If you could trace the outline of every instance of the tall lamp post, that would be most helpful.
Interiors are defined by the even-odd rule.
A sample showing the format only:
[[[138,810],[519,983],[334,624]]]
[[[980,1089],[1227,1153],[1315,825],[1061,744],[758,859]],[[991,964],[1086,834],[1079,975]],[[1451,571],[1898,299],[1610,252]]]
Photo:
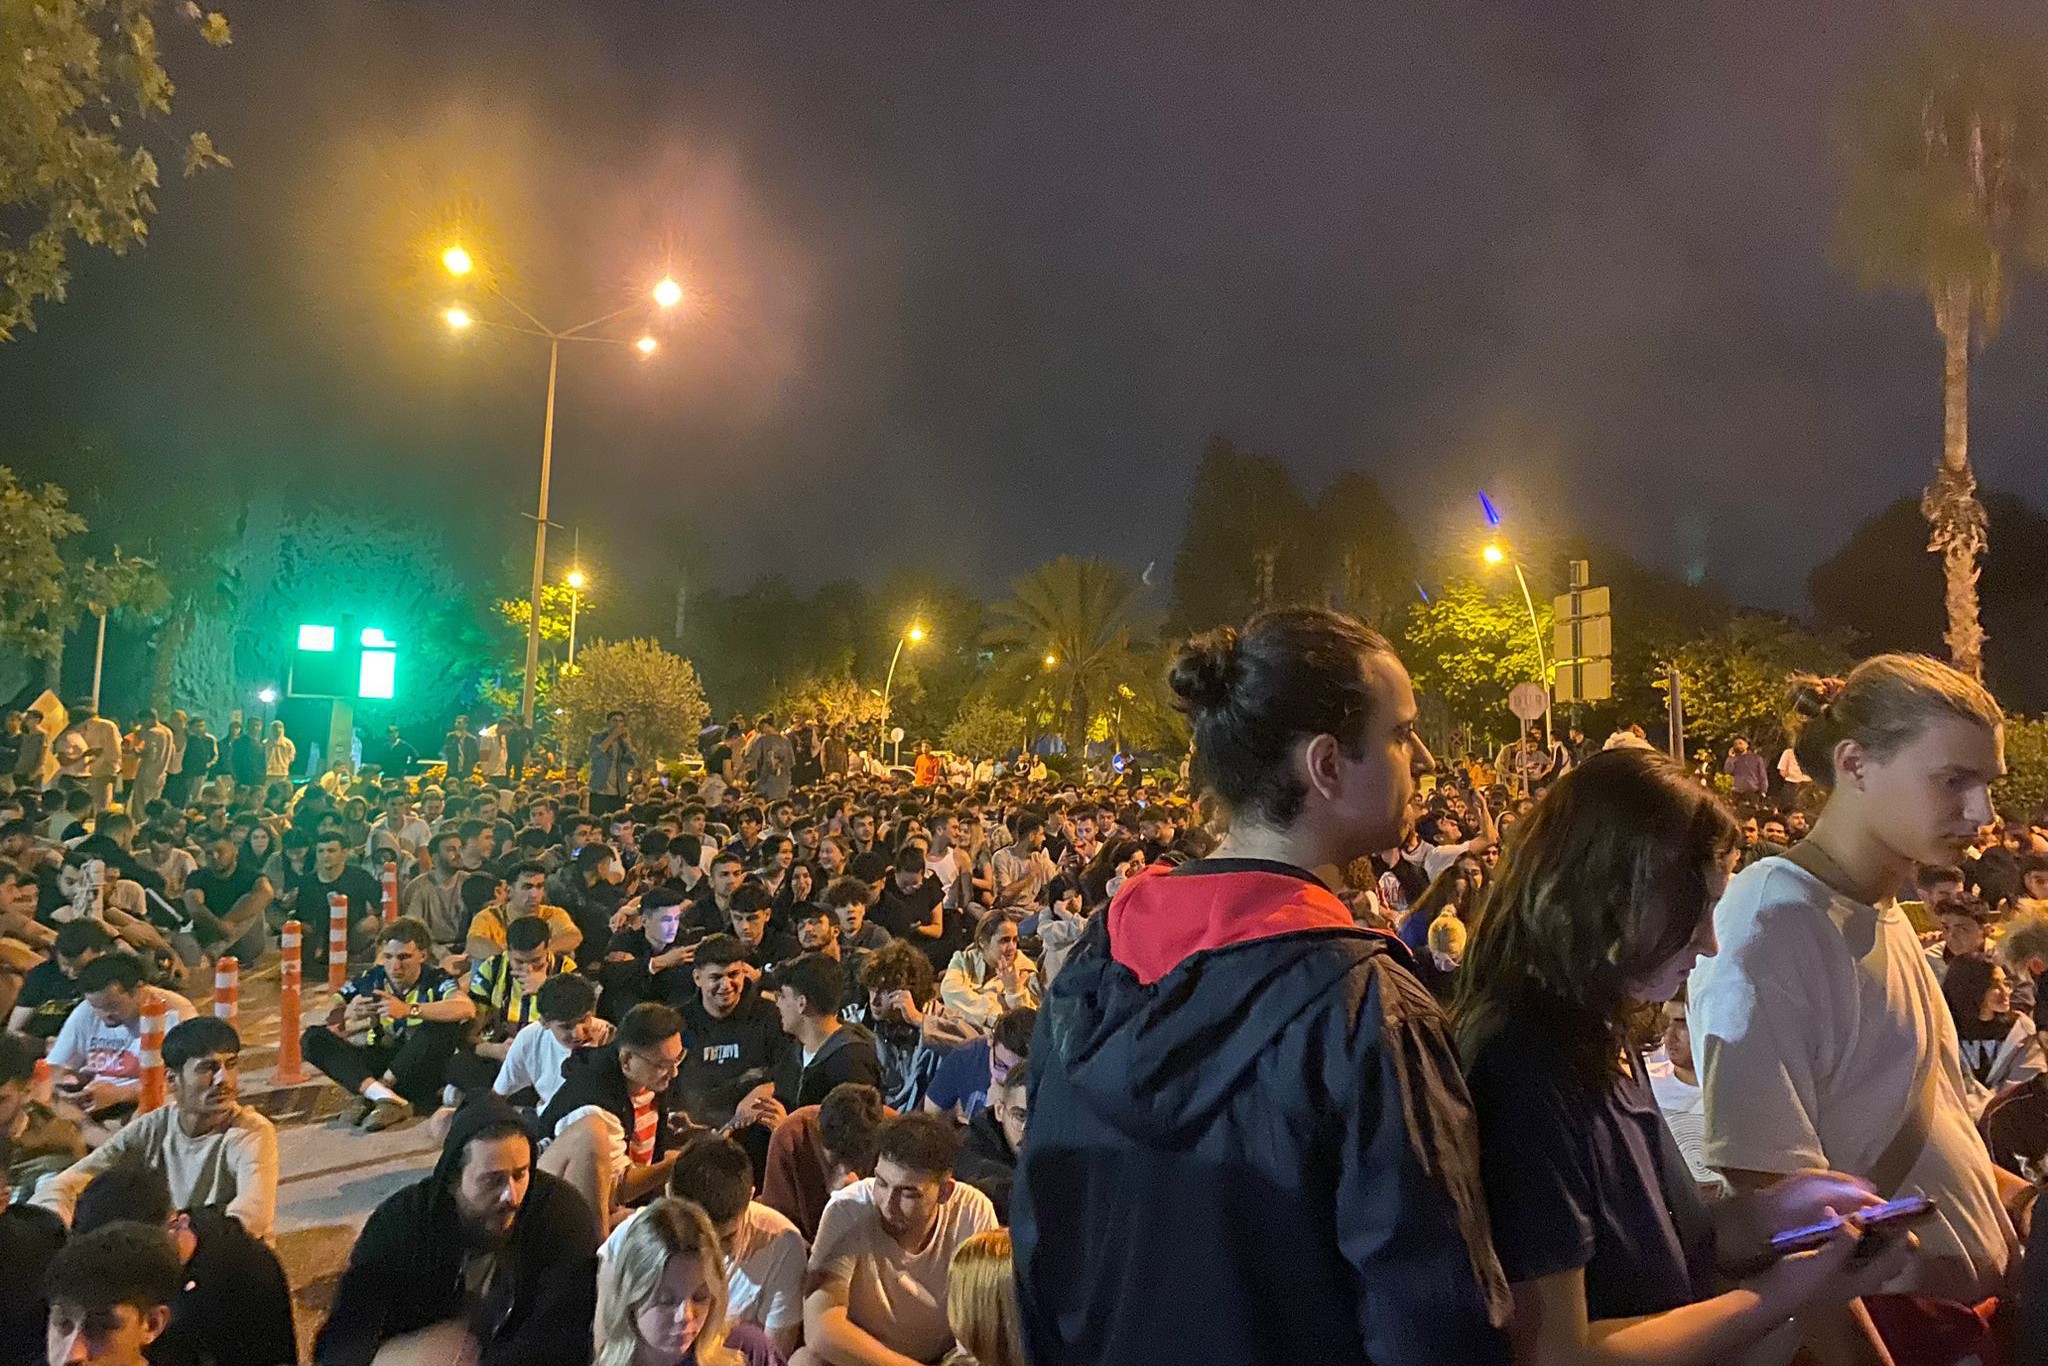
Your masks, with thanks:
[[[568,574],[565,581],[571,592],[571,616],[569,626],[566,666],[573,669],[575,660],[578,618],[580,606],[580,592],[587,582],[586,575],[578,568],[574,568]]]
[[[914,645],[922,643],[927,637],[927,631],[921,623],[914,622],[898,638],[887,673],[883,693],[884,714],[883,723],[884,734],[882,738],[886,740],[889,722],[892,717],[891,706],[894,673],[906,644]]]
[[[1551,689],[1551,671],[1544,640],[1523,566],[1519,559],[1512,556],[1497,542],[1490,542],[1483,548],[1482,557],[1489,566],[1498,566],[1504,563],[1511,564],[1525,601],[1539,666],[1540,681],[1546,692],[1544,723],[1546,747],[1552,742],[1551,725],[1551,710],[1547,700]]]
[[[529,728],[533,725],[540,638],[540,604],[543,585],[552,457],[552,441],[560,347],[563,342],[579,341],[631,346],[644,356],[653,354],[660,343],[649,333],[629,343],[620,338],[597,334],[597,329],[643,307],[638,301],[572,327],[558,330],[547,325],[485,278],[481,286],[519,318],[516,322],[481,319],[459,304],[448,307],[442,316],[449,327],[459,333],[479,324],[536,337],[549,341],[549,359],[530,597],[530,615],[521,703],[522,719]],[[442,252],[441,262],[450,275],[460,278],[472,276],[476,263],[467,249],[455,243]],[[651,289],[652,300],[662,311],[671,310],[683,301],[683,289],[673,278],[666,276]]]

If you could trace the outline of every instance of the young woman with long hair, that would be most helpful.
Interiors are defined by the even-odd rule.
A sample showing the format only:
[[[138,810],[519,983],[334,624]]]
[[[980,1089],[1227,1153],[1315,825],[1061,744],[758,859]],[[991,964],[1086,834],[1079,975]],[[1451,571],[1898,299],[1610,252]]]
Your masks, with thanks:
[[[1904,1264],[1908,1240],[1852,1266],[1860,1234],[1851,1221],[1817,1251],[1770,1261],[1769,1235],[1878,1203],[1864,1186],[1826,1171],[1793,1176],[1760,1193],[1705,1206],[1656,1103],[1629,1025],[1642,1010],[1676,996],[1698,958],[1715,950],[1712,912],[1733,867],[1740,835],[1730,812],[1676,763],[1656,752],[1619,749],[1595,756],[1557,781],[1526,819],[1507,851],[1466,952],[1453,1014],[1480,1130],[1481,1156],[1495,1245],[1513,1291],[1513,1354],[1525,1366],[1577,1366],[1590,1362],[1713,1363],[1752,1346],[1808,1305],[1840,1303],[1880,1284]]]
[[[1935,1213],[1916,1225],[1923,1251],[1901,1288],[1972,1303],[2001,1292],[2016,1243],[1998,1176],[1975,1126],[1960,1061],[1957,1031],[1911,923],[1895,901],[1919,865],[1954,865],[1994,816],[1988,785],[2002,772],[2002,713],[1979,682],[1920,655],[1879,655],[1863,661],[1843,680],[1797,679],[1792,695],[1795,755],[1825,801],[1805,838],[1782,855],[1761,859],[1734,878],[1715,918],[1721,951],[1696,972],[1688,998],[1707,1111],[1706,1160],[1741,1190],[1788,1172],[1824,1165],[1867,1179],[1881,1195],[1922,1192],[1938,1201]],[[1808,1342],[1824,1345],[1872,1334],[1863,1310],[1823,1316],[1806,1324]]]
[[[956,1250],[949,1267],[947,1317],[958,1345],[942,1366],[1026,1366],[1019,1331],[1012,1265],[1012,1235],[1008,1229],[1000,1228],[968,1237]]]
[[[599,1297],[594,1366],[767,1366],[781,1359],[755,1329],[727,1323],[727,1288],[723,1254],[709,1219],[696,1204],[669,1196],[653,1203],[630,1220],[599,1271]]]
[[[1950,962],[1941,987],[1957,1029],[1963,1069],[1972,1086],[1972,1109],[1980,1111],[2000,1088],[2030,1079],[2043,1071],[2042,1051],[2034,1020],[2014,1008],[2012,987],[2007,968],[1988,953],[1963,954]]]

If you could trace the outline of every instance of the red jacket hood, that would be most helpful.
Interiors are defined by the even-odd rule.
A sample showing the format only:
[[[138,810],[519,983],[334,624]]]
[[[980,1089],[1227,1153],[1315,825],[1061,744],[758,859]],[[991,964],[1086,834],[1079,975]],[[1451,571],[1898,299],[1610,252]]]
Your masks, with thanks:
[[[1195,953],[1304,930],[1356,928],[1353,916],[1341,901],[1320,883],[1269,864],[1250,864],[1221,860],[1214,871],[1191,871],[1204,865],[1189,865],[1178,871],[1162,865],[1148,868],[1122,886],[1107,911],[1112,957],[1150,986]]]

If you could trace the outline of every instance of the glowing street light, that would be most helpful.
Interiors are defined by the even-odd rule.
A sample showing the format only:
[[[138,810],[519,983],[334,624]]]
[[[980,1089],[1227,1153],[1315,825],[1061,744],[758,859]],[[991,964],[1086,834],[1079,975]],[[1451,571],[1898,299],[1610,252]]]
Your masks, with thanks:
[[[926,630],[920,625],[913,625],[907,633],[906,638],[911,644],[921,643],[926,637]]]
[[[587,578],[580,569],[570,571],[564,580],[571,589],[580,591],[586,584]]]
[[[1055,654],[1048,653],[1043,660],[1045,666],[1049,669],[1057,666],[1057,658]]]
[[[279,698],[278,690],[274,687],[266,686],[257,693],[258,700],[266,706],[275,705]]]
[[[442,316],[449,327],[459,332],[481,321],[499,330],[516,332],[546,340],[550,348],[544,413],[531,585],[528,601],[537,607],[529,615],[524,676],[522,681],[521,715],[530,726],[535,716],[535,686],[539,665],[541,616],[537,606],[542,597],[552,465],[552,444],[560,349],[563,342],[591,342],[634,347],[643,357],[657,352],[660,342],[650,333],[631,339],[607,328],[635,311],[645,316],[647,296],[639,296],[625,305],[571,327],[557,328],[543,321],[486,277],[479,282],[512,316],[479,319],[460,306],[449,307]],[[464,247],[450,243],[441,254],[442,265],[455,277],[472,273],[476,263]],[[683,287],[666,274],[648,292],[663,311],[683,301]]]
[[[1511,563],[1527,609],[1543,685],[1548,699],[1551,681],[1545,643],[1523,566],[1517,557],[1512,560],[1508,551],[1499,541],[1488,541],[1480,552],[1482,560],[1489,566],[1497,567],[1505,563]],[[1484,492],[1479,495],[1484,515],[1490,526],[1497,527],[1501,524],[1500,513]],[[1551,742],[1551,715],[1547,705],[1544,715],[1546,745]]]
[[[577,627],[580,604],[580,593],[587,582],[585,574],[578,568],[572,568],[564,579],[571,592],[571,618],[569,626],[566,667],[573,670],[576,652]]]

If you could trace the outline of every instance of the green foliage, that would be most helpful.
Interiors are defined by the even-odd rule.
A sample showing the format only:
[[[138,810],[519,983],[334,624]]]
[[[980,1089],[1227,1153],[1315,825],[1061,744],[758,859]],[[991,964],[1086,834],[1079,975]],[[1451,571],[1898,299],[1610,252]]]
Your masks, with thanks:
[[[784,690],[773,705],[774,712],[785,721],[811,719],[829,726],[843,724],[853,728],[876,725],[886,719],[888,710],[877,690],[866,688],[852,678],[844,677],[825,678],[809,675]]]
[[[993,607],[988,643],[998,651],[986,694],[1002,705],[1039,717],[1064,736],[1070,753],[1080,754],[1093,715],[1114,706],[1119,684],[1136,692],[1149,684],[1146,655],[1133,644],[1134,615],[1144,586],[1121,564],[1063,556],[1012,582],[1012,598]]]
[[[65,490],[51,483],[32,488],[20,482],[13,470],[0,465],[0,522],[8,531],[0,540],[0,639],[36,658],[47,658],[61,641],[61,631],[51,631],[46,616],[51,604],[63,599],[67,573],[59,545],[87,528],[84,519],[71,510]]]
[[[1441,697],[1453,721],[1488,737],[1513,737],[1518,723],[1506,709],[1507,694],[1518,684],[1542,679],[1529,613],[1517,590],[1497,591],[1468,578],[1454,578],[1445,583],[1433,600],[1410,607],[1405,658],[1417,691]],[[1538,624],[1546,642],[1551,634],[1551,612],[1546,604],[1538,603]]]
[[[158,162],[143,137],[151,121],[169,114],[173,86],[159,59],[155,0],[64,0],[63,4],[10,0],[0,4],[0,54],[5,54],[8,78],[0,83],[0,212],[23,231],[0,234],[0,342],[33,325],[33,307],[42,300],[62,300],[69,275],[67,260],[72,243],[102,247],[120,255],[146,238],[158,181]],[[203,132],[187,137],[182,157],[186,174],[228,163]],[[210,45],[225,46],[230,36],[225,18],[193,9],[198,36]]]
[[[977,760],[996,756],[1018,747],[1024,739],[1024,719],[1019,713],[1002,707],[985,698],[970,700],[943,733],[942,742],[945,749]]]
[[[608,712],[623,710],[643,761],[679,755],[697,736],[710,714],[696,672],[690,662],[642,638],[613,643],[595,643],[579,652],[577,669],[557,679],[549,701],[558,743],[572,764],[584,762],[587,738],[603,729]]]
[[[570,632],[573,605],[576,610],[579,628],[588,625],[584,620],[594,607],[593,596],[589,589],[582,590],[580,600],[575,591],[563,585],[544,582],[541,597],[541,638],[543,642],[566,642]],[[495,614],[516,634],[518,657],[523,664],[525,643],[531,619],[530,598],[499,599],[494,605]]]
[[[2034,813],[2048,807],[2048,717],[2026,717],[2009,716],[2006,723],[2004,742],[2007,773],[1993,785],[1994,799],[2002,815],[2009,819],[2030,820]]]
[[[1354,470],[1337,476],[1318,497],[1312,518],[1313,534],[1304,551],[1312,563],[1313,580],[1322,586],[1329,605],[1354,614],[1387,634],[1397,634],[1404,609],[1416,596],[1417,550],[1400,516],[1372,478]]]
[[[1217,437],[1206,450],[1192,490],[1187,526],[1173,564],[1174,583],[1171,619],[1179,627],[1191,631],[1242,621],[1259,607],[1313,596],[1313,573],[1302,548],[1313,524],[1309,506],[1289,470],[1275,457],[1240,451],[1227,438]]]
[[[2048,265],[2048,53],[2040,45],[1953,27],[1931,27],[1853,88],[1840,113],[1837,142],[1844,189],[1836,224],[1836,249],[1866,287],[1900,286],[1924,295],[1960,289],[1968,302],[1969,323],[1980,342],[1997,332],[2019,264]]]
[[[1723,625],[1664,654],[1661,663],[1675,665],[1680,673],[1688,738],[1723,748],[1737,736],[1745,737],[1760,751],[1771,755],[1783,742],[1788,677],[1795,672],[1838,673],[1850,664],[1847,638],[1840,633],[1816,634],[1787,619],[1772,614],[1739,614]]]

